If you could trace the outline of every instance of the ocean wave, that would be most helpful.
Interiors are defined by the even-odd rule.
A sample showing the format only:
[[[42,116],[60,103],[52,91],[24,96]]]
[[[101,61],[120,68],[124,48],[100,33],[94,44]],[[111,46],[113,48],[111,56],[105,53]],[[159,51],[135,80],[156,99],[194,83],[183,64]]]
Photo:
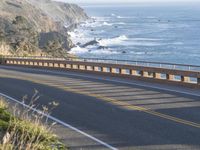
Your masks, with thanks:
[[[99,45],[103,46],[116,45],[120,44],[125,41],[129,39],[128,38],[126,35],[122,35],[120,36],[108,39],[104,39],[98,40],[99,44]]]
[[[113,24],[107,22],[103,22],[103,25],[106,26],[112,26]]]
[[[118,22],[114,24],[118,25],[125,25],[127,23],[121,22]]]
[[[101,26],[98,22],[94,21],[87,21],[79,26],[87,28],[93,28]]]
[[[94,28],[104,26],[111,26],[114,24],[107,22],[110,20],[92,20],[94,21],[90,20],[88,21],[87,21],[81,24],[80,26],[84,28]]]
[[[73,48],[68,52],[71,54],[78,54],[87,53],[89,50],[86,48],[84,48],[77,46]]]
[[[92,22],[93,21],[96,21],[99,22],[97,21],[101,22],[105,21],[109,21],[111,17],[98,17],[95,16],[91,17]]]
[[[81,43],[82,44],[86,42],[84,41],[88,41],[92,40],[92,38],[88,36],[88,32],[84,30],[74,30],[74,32],[68,32],[69,36],[70,34],[70,39],[72,40],[74,44]]]
[[[71,54],[79,55],[88,53],[95,54],[102,54],[106,55],[115,54],[120,54],[120,52],[116,51],[113,50],[108,48],[106,49],[98,49],[98,47],[96,46],[88,46],[87,48],[83,48],[79,46],[77,46],[73,48],[68,52]]]
[[[132,16],[115,16],[119,19],[127,19],[136,18],[138,17]]]
[[[174,42],[171,44],[176,45],[183,45],[185,43],[181,42]]]
[[[99,49],[101,50],[97,49],[95,50],[91,50],[90,53],[95,54],[103,54],[107,55],[116,54],[120,54],[120,52],[114,51],[111,49]]]

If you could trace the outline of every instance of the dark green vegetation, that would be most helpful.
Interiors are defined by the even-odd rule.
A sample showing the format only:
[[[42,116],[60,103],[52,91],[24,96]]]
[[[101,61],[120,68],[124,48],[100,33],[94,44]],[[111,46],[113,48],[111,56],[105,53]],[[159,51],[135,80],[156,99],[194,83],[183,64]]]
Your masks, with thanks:
[[[31,150],[63,150],[67,149],[58,139],[56,135],[55,135],[50,131],[50,127],[41,122],[41,116],[37,114],[34,118],[35,119],[31,118],[34,116],[27,115],[28,110],[25,110],[27,111],[21,113],[20,117],[15,117],[17,116],[9,112],[7,104],[1,99],[0,102],[0,138],[1,142],[0,146],[0,150],[13,150],[17,149],[20,150],[24,149]],[[18,112],[17,108],[13,108],[16,109],[14,112]]]

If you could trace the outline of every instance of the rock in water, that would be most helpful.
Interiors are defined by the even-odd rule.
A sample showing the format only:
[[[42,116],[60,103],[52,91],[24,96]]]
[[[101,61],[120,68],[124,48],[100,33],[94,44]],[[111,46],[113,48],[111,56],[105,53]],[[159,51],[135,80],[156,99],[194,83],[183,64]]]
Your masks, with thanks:
[[[84,48],[91,45],[95,45],[99,43],[97,40],[94,40],[90,41],[83,45],[82,47],[84,47]]]
[[[96,49],[107,49],[109,48],[104,46],[100,46]]]

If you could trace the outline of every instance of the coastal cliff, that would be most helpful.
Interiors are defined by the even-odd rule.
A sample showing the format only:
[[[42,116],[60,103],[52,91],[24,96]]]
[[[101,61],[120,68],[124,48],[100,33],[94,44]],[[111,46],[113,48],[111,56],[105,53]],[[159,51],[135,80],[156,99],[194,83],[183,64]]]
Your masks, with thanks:
[[[0,3],[0,55],[18,55],[22,56],[37,55],[39,56],[44,55],[61,57],[66,55],[68,50],[74,46],[67,32],[81,22],[88,18],[86,14],[83,9],[78,6],[74,4],[70,4],[48,0],[1,0]]]

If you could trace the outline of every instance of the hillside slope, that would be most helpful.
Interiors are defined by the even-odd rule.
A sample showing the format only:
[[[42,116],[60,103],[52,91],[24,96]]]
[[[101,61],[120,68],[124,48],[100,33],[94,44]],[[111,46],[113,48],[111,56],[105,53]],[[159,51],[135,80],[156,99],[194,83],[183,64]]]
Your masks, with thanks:
[[[87,19],[88,18],[83,9],[78,6],[74,4],[70,4],[58,2],[54,2],[50,0],[1,0],[0,3],[0,55],[21,55],[25,56],[30,55],[44,55],[61,56],[66,55],[67,50],[69,50],[73,45],[67,33],[67,31],[77,24]]]

